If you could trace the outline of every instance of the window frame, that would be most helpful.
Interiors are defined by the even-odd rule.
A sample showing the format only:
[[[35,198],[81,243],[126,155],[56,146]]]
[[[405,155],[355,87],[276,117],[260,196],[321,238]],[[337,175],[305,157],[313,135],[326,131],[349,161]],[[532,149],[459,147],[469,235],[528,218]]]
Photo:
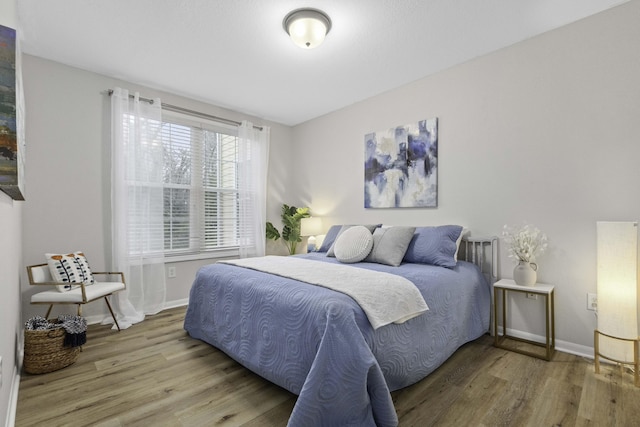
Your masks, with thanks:
[[[239,256],[239,244],[216,247],[206,250],[205,234],[206,229],[205,220],[205,195],[207,191],[214,191],[220,193],[233,193],[237,195],[239,191],[237,181],[237,170],[235,178],[235,186],[231,189],[218,186],[213,190],[207,190],[204,180],[203,171],[205,144],[203,137],[198,147],[199,153],[191,156],[191,182],[187,184],[182,184],[163,182],[163,188],[190,189],[189,206],[189,248],[177,249],[164,249],[164,256],[172,262],[233,257]],[[201,118],[178,112],[163,110],[162,115],[162,126],[164,127],[166,123],[198,129],[203,132],[214,132],[218,134],[228,135],[235,138],[236,148],[238,141],[238,127],[229,124]],[[218,158],[219,167],[223,162],[222,158]],[[238,225],[236,221],[235,231],[237,235]],[[166,141],[162,138],[163,146]],[[201,238],[197,238],[201,232]],[[167,238],[165,233],[165,243]]]

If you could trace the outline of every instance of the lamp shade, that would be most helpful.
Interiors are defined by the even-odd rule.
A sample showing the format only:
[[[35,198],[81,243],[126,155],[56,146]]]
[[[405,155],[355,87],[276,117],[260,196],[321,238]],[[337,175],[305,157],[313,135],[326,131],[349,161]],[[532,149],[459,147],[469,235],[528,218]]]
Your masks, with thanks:
[[[597,328],[600,333],[626,340],[638,340],[640,327],[640,317],[638,311],[640,298],[638,275],[638,233],[637,222],[597,222]],[[624,363],[632,363],[634,359],[634,343],[630,341],[624,341],[606,336],[601,336],[599,346],[601,355],[609,359]]]
[[[288,33],[294,43],[298,46],[305,49],[311,49],[320,45],[324,41],[326,34],[331,30],[331,21],[325,13],[316,9],[306,8],[308,9],[298,9],[291,12],[284,18],[283,23],[284,30]]]
[[[322,221],[320,217],[311,217],[307,218],[301,218],[301,231],[300,236],[314,236],[318,235],[322,233]]]

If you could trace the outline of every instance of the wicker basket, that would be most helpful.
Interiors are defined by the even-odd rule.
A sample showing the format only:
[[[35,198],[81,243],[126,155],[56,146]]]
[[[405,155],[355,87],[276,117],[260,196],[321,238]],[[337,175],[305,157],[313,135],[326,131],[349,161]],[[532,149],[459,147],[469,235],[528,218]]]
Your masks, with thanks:
[[[66,331],[60,327],[59,329],[39,330],[25,330],[25,344],[23,365],[25,372],[32,374],[39,374],[46,373],[61,369],[74,363],[77,359],[80,351],[80,347],[72,347],[64,346],[64,342]],[[53,323],[58,323],[55,321],[49,321]]]

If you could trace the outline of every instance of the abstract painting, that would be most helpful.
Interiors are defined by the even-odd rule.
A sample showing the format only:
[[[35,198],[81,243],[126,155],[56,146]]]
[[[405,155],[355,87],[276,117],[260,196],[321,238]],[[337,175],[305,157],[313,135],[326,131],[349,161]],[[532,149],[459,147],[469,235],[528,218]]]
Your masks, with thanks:
[[[416,124],[401,126],[365,135],[365,176],[364,203],[366,208],[437,207],[438,129],[437,117],[420,121]]]
[[[18,168],[19,158],[17,134],[16,95],[16,30],[0,25],[0,189],[16,200],[23,200],[19,185],[19,172]]]

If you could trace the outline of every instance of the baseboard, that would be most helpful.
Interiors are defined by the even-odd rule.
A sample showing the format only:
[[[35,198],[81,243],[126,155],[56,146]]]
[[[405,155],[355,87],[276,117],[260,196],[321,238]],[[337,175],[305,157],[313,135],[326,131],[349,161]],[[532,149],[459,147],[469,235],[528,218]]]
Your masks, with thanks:
[[[556,340],[556,347],[558,351],[560,351],[571,354],[589,359],[594,359],[594,348],[592,347],[584,346],[569,342],[564,341]]]
[[[166,302],[165,302],[163,310],[179,307],[186,306],[187,306],[189,301],[188,297],[183,299],[177,300]]]
[[[183,299],[170,301],[166,301],[161,311],[173,308],[180,307],[188,305],[189,298]],[[109,313],[105,313],[107,314],[90,316],[85,317],[87,324],[101,324],[105,318]],[[113,323],[113,321],[110,322]]]
[[[18,396],[20,381],[20,372],[16,366],[14,369],[9,398],[9,404],[5,423],[5,427],[15,427],[15,422],[17,410]]]
[[[555,344],[556,351],[559,351],[590,359],[594,359],[594,348],[556,339]],[[539,342],[546,342],[546,337],[508,328],[507,329],[508,335],[518,338]],[[499,326],[499,333],[502,333],[502,328]]]

